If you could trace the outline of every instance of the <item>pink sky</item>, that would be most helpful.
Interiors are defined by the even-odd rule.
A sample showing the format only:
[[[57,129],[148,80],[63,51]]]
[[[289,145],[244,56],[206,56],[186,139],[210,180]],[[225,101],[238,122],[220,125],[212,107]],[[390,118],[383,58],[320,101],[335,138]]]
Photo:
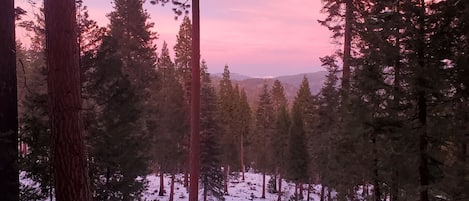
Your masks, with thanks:
[[[305,73],[323,70],[320,66],[319,57],[330,54],[335,47],[331,42],[329,31],[318,24],[317,20],[323,18],[320,10],[322,5],[321,0],[201,0],[201,56],[207,61],[210,72],[222,72],[225,64],[229,64],[231,72],[254,76],[272,76]],[[174,45],[181,20],[175,20],[169,4],[164,7],[157,5],[146,4],[145,8],[150,14],[150,21],[155,23],[155,31],[160,35],[157,43],[160,48],[163,41],[167,42],[171,50]],[[111,0],[84,0],[84,4],[88,6],[91,18],[97,20],[100,25],[105,26],[108,22],[106,14],[112,11]],[[28,0],[16,0],[16,5],[25,5]]]

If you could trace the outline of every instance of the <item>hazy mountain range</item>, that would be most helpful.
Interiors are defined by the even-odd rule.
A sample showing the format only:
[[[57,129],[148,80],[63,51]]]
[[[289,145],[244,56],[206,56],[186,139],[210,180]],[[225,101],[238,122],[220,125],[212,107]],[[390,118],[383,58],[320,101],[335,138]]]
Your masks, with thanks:
[[[306,76],[308,79],[312,94],[314,95],[318,93],[322,86],[325,76],[328,73],[325,71],[320,71],[318,72],[310,73],[306,73],[294,75],[281,76],[269,78],[260,78],[252,77],[236,73],[230,73],[230,77],[234,87],[237,83],[240,89],[244,88],[247,94],[248,100],[251,105],[255,106],[258,100],[259,94],[265,82],[271,88],[275,80],[279,80],[285,88],[285,93],[288,100],[290,105],[291,104],[295,96],[304,77]],[[212,74],[212,82],[215,86],[217,91],[219,87],[219,82],[222,77],[222,73]]]

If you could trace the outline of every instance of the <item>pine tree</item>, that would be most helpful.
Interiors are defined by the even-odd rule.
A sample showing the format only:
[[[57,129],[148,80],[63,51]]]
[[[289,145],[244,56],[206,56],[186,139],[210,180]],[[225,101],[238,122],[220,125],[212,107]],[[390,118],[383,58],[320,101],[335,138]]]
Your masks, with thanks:
[[[203,186],[204,201],[206,201],[208,196],[212,196],[219,200],[224,200],[224,177],[221,170],[220,153],[220,123],[217,117],[217,100],[215,91],[211,84],[210,76],[207,71],[207,67],[205,61],[202,61],[201,68],[201,77],[202,81],[201,96],[201,166],[201,183]]]
[[[95,86],[101,86],[94,91],[94,96],[98,97],[97,104],[101,106],[96,123],[89,129],[91,151],[90,164],[94,187],[94,194],[95,199],[109,199],[130,200],[138,198],[144,187],[145,181],[136,178],[146,176],[147,172],[149,158],[146,152],[148,150],[148,144],[142,140],[141,134],[137,128],[140,112],[138,108],[140,102],[132,85],[122,71],[123,63],[117,53],[118,49],[115,47],[119,44],[113,37],[107,36],[103,38],[103,41],[98,53],[96,63],[97,69],[94,75],[96,76]]]
[[[184,137],[188,127],[184,124],[187,116],[185,112],[184,92],[182,87],[177,79],[175,67],[170,57],[166,42],[164,42],[163,45],[158,63],[158,71],[161,83],[157,102],[158,104],[158,114],[157,127],[158,133],[155,137],[154,147],[153,151],[156,157],[156,161],[160,168],[160,177],[163,178],[163,173],[168,173],[175,174],[179,164],[183,162],[183,153],[181,149]],[[160,195],[162,196],[164,192],[164,189],[160,189]]]
[[[224,166],[225,176],[225,193],[228,193],[228,187],[227,185],[230,168],[234,168],[238,169],[239,165],[239,151],[238,147],[240,138],[238,137],[239,132],[236,126],[237,121],[236,118],[237,106],[236,104],[239,99],[239,92],[236,92],[232,85],[229,68],[226,64],[224,70],[223,77],[219,84],[218,102],[219,114],[219,118],[221,123],[222,135],[221,139],[222,151],[222,157],[221,159]]]
[[[122,65],[122,73],[127,76],[138,100],[137,109],[141,111],[137,122],[138,126],[135,128],[139,130],[137,133],[142,142],[151,142],[152,135],[155,131],[154,120],[157,113],[156,109],[156,104],[153,100],[157,99],[156,95],[158,90],[158,80],[156,72],[156,48],[153,42],[156,38],[156,34],[150,31],[154,24],[148,22],[149,14],[143,8],[144,0],[114,0],[114,10],[108,15],[110,20],[109,31],[108,35],[118,42],[114,48],[117,49],[115,53],[121,59]],[[150,152],[142,148],[143,152],[149,154]]]
[[[187,116],[186,119],[187,125],[190,126],[190,114],[192,82],[191,69],[192,45],[192,25],[190,19],[186,16],[184,18],[179,30],[177,37],[177,41],[174,47],[175,57],[174,61],[176,68],[177,76],[179,81],[183,87],[184,90],[185,108]],[[183,150],[184,149],[186,153],[186,157],[187,161],[185,166],[188,167],[189,161],[189,154],[190,130],[186,130],[187,134],[185,137]],[[184,179],[184,186],[187,187],[188,185],[188,169],[186,169]]]
[[[277,113],[276,120],[275,128],[275,132],[272,141],[273,151],[272,151],[274,162],[273,164],[277,165],[277,170],[279,175],[279,179],[278,194],[279,195],[278,200],[279,201],[281,200],[282,190],[282,176],[286,175],[288,154],[288,143],[291,124],[291,119],[288,110],[285,105],[281,105]]]
[[[239,143],[240,165],[243,182],[245,179],[244,175],[245,171],[245,160],[246,162],[245,152],[246,142],[251,132],[252,122],[251,111],[244,88],[240,90],[240,93],[239,98],[237,102],[236,108],[237,108],[235,117],[237,123],[235,127],[238,128],[239,136]]]
[[[274,122],[274,115],[271,95],[268,88],[267,84],[264,84],[259,99],[258,104],[255,115],[255,135],[251,138],[253,138],[253,147],[251,151],[255,153],[254,155],[255,167],[263,173],[262,193],[261,198],[265,198],[265,187],[266,183],[265,178],[265,174],[273,171],[272,167],[272,163],[269,152],[271,151],[271,143],[272,136],[274,132],[274,125],[271,123]]]

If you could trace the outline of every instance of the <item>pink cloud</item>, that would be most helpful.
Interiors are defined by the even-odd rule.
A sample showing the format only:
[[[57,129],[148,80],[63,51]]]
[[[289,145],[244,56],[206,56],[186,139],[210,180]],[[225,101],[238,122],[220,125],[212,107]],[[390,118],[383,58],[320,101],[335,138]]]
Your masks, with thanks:
[[[301,73],[321,70],[319,57],[332,53],[335,46],[331,44],[329,31],[316,22],[324,17],[320,12],[322,1],[300,0],[292,0],[288,1],[280,0],[238,0],[234,1],[220,0],[203,0],[201,4],[201,55],[208,63],[211,72],[221,72],[225,64],[228,64],[233,72],[259,76]],[[159,36],[157,43],[160,47],[165,40],[171,48],[174,45],[181,20],[175,21],[170,4],[164,7],[147,4],[145,6],[151,17],[150,21],[155,23],[154,31],[158,32]],[[111,0],[85,0],[84,2],[88,7],[91,17],[103,26],[109,23],[106,14],[112,10]],[[15,0],[19,2],[28,0]]]

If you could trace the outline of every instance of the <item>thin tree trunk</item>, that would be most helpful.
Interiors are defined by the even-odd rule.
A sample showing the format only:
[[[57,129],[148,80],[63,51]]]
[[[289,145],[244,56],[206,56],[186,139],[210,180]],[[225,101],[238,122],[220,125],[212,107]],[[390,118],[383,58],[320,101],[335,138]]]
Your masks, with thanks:
[[[398,201],[398,172],[396,168],[392,168],[391,188],[390,193],[391,201]]]
[[[332,201],[332,197],[330,188],[328,186],[327,190],[328,196],[327,194],[328,201]]]
[[[348,95],[350,79],[351,69],[350,71],[351,61],[351,50],[352,34],[353,12],[353,1],[351,0],[346,0],[345,3],[345,20],[344,41],[343,63],[342,85],[342,89],[344,89],[344,97],[346,98]]]
[[[300,183],[299,186],[299,199],[302,200],[304,198],[303,194],[304,186],[303,188],[303,183]]]
[[[466,178],[467,171],[466,173],[467,159],[467,144],[468,143],[465,142],[461,143],[460,158],[460,162],[459,181],[459,186],[458,184],[460,191],[459,189],[458,195],[455,196],[461,200],[469,197],[467,190],[469,186],[467,185],[469,185],[465,178]]]
[[[262,189],[262,194],[261,198],[264,199],[265,199],[265,192],[266,180],[266,176],[264,172],[263,173]]]
[[[0,200],[10,201],[19,200],[19,175],[17,159],[18,155],[18,119],[17,91],[16,68],[16,61],[15,28],[14,21],[15,23],[14,0],[6,0],[1,2],[0,11],[0,96],[0,179]]]
[[[161,166],[160,169],[160,185],[159,192],[159,196],[164,196],[164,190],[165,192],[164,187],[164,171],[163,173]]]
[[[48,84],[49,108],[53,141],[54,142],[52,147],[56,197],[57,200],[71,200],[84,201],[91,200],[90,184],[88,176],[88,170],[84,140],[84,132],[81,114],[81,96],[79,58],[77,38],[75,0],[47,0],[44,2],[45,16],[46,44],[46,53],[48,72]]]
[[[191,162],[190,164],[191,168],[190,173],[191,177],[190,182],[189,201],[198,201],[198,188],[200,172],[200,114],[200,23],[199,4],[199,0],[192,0],[192,18],[193,22],[192,27],[192,53],[191,57],[192,73],[192,80],[191,113],[191,129],[190,148]]]
[[[185,169],[184,167],[184,183],[183,181],[184,185],[183,183],[184,187],[186,187],[186,189],[189,185],[189,172],[188,168],[189,170],[189,165],[187,165]]]
[[[307,201],[309,201],[310,197],[311,187],[311,183],[312,182],[308,183],[307,196]]]
[[[323,185],[321,185],[320,200],[321,201],[325,201],[325,186]]]
[[[298,183],[295,183],[295,189],[294,193],[295,191],[294,195],[295,201],[298,201],[299,197],[298,188]]]
[[[279,177],[279,184],[278,195],[278,199],[276,200],[281,201],[282,193],[282,175],[280,172]]]
[[[207,189],[206,185],[204,185],[204,189],[203,194],[204,198],[202,199],[205,201],[207,201]]]
[[[373,158],[374,156],[373,163],[373,167],[374,185],[374,195],[375,201],[379,201],[381,200],[381,196],[379,176],[378,160],[377,151],[377,144],[376,133],[373,133],[372,141],[373,145]]]
[[[245,181],[245,172],[244,155],[244,135],[242,132],[241,136],[240,147],[240,159],[241,163],[242,177],[242,181]]]
[[[228,176],[229,172],[228,169],[228,165],[225,165],[224,170],[224,191],[225,195],[228,195],[228,180],[229,174]]]
[[[170,194],[169,201],[173,201],[174,199],[174,189],[175,179],[175,175],[174,171],[171,175],[171,179]]]
[[[273,191],[274,193],[277,192],[277,174],[274,174],[274,185],[273,183],[274,187],[273,185]]]

